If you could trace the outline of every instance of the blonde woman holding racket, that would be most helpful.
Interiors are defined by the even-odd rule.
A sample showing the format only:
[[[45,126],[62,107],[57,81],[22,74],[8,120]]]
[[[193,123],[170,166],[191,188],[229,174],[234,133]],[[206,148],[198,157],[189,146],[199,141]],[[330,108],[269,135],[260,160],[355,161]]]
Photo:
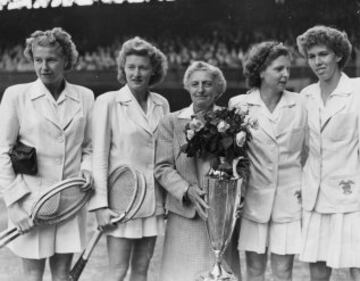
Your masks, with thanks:
[[[107,241],[110,267],[108,280],[119,281],[124,279],[130,263],[131,267],[130,281],[143,281],[147,280],[147,271],[153,252],[157,235],[163,232],[163,207],[161,194],[155,183],[153,175],[154,151],[154,132],[163,116],[169,112],[169,104],[165,98],[148,89],[162,80],[166,74],[167,64],[165,55],[155,47],[137,36],[125,42],[122,46],[117,59],[118,65],[118,79],[123,86],[120,90],[106,93],[100,96],[95,102],[94,119],[94,135],[93,139],[94,151],[93,165],[95,185],[95,195],[90,202],[90,209],[95,211],[98,223],[102,227],[108,228],[111,218],[118,216],[109,209],[108,194],[108,176],[118,167],[124,164],[139,171],[145,176],[146,188],[146,195],[143,205],[137,214],[140,218],[118,225],[107,232]]]
[[[68,83],[64,77],[64,72],[71,69],[77,61],[78,54],[70,35],[59,27],[51,30],[34,32],[26,41],[25,55],[33,61],[36,74],[38,79],[34,82],[12,86],[5,91],[0,108],[0,184],[8,210],[10,226],[15,225],[23,235],[8,245],[17,256],[22,257],[25,281],[42,281],[46,258],[49,258],[51,272],[53,281],[63,281],[67,280],[73,253],[81,251],[84,247],[86,226],[85,213],[82,211],[75,217],[63,224],[41,226],[33,229],[33,222],[29,217],[32,205],[43,191],[49,186],[64,179],[80,176],[84,177],[86,181],[82,188],[87,189],[92,186],[91,164],[91,134],[89,125],[91,108],[94,100],[92,91],[86,88]],[[9,152],[17,140],[26,145],[36,148],[38,170],[36,174],[30,175],[21,173],[15,174],[10,159]]]

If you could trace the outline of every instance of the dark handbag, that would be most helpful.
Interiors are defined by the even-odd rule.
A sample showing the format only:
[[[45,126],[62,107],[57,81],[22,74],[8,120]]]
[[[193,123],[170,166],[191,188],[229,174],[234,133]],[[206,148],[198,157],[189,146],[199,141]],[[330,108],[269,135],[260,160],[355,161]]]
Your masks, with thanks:
[[[36,149],[33,147],[28,146],[24,144],[19,141],[17,141],[17,142],[11,150],[9,154],[10,156],[13,168],[16,174],[24,174],[33,175],[37,174],[38,168],[37,166]]]

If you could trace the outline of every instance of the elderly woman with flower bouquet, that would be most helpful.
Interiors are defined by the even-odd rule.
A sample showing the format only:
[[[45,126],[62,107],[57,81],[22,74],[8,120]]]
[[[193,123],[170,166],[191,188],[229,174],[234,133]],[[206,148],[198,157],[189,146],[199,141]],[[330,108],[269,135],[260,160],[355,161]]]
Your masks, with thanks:
[[[300,95],[285,90],[286,85],[289,78],[290,58],[289,50],[283,44],[273,41],[256,44],[249,52],[244,65],[244,73],[251,88],[248,94],[236,96],[229,101],[229,107],[249,112],[250,117],[255,116],[258,122],[258,128],[252,132],[252,141],[249,145],[250,175],[246,189],[239,241],[239,250],[246,250],[247,280],[264,280],[267,257],[267,252],[271,252],[271,263],[274,280],[291,280],[294,255],[300,252],[301,236],[301,206],[300,197],[303,149],[306,132],[307,116],[304,101]]]
[[[160,122],[157,132],[155,154],[155,176],[158,182],[167,192],[166,206],[168,214],[160,276],[161,281],[193,281],[210,268],[214,261],[214,255],[211,251],[205,220],[208,214],[208,205],[204,198],[205,193],[202,183],[203,177],[208,174],[212,165],[214,172],[222,167],[223,174],[231,174],[232,167],[218,161],[210,161],[215,154],[223,155],[223,158],[230,158],[242,149],[235,144],[233,135],[227,136],[229,123],[224,120],[238,118],[239,124],[245,118],[235,114],[235,110],[230,112],[215,105],[216,101],[226,89],[226,82],[220,69],[204,62],[198,61],[190,65],[184,74],[184,87],[189,92],[192,102],[190,106],[168,115]],[[232,269],[238,271],[240,270],[237,252],[231,256],[230,250],[237,248],[229,246],[225,259],[231,264],[235,264]],[[233,125],[237,131],[240,125]],[[240,140],[245,142],[240,135]],[[225,151],[230,151],[227,156]]]

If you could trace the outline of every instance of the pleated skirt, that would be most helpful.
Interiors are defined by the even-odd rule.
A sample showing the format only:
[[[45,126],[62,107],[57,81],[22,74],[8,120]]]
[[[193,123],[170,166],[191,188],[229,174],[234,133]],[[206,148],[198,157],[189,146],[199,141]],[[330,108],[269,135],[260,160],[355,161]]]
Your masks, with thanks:
[[[83,208],[77,216],[66,222],[56,225],[48,225],[38,226],[34,228],[29,232],[12,241],[7,247],[16,255],[23,258],[34,259],[41,259],[50,257],[57,253],[59,254],[74,253],[80,252],[84,249],[86,242],[86,210]],[[12,222],[9,219],[9,227],[13,226]]]
[[[119,238],[138,239],[144,237],[150,237],[164,234],[165,227],[163,215],[159,215],[157,216],[153,216],[144,218],[140,218],[132,220],[126,223],[118,224],[116,228],[110,231],[107,231],[106,234],[115,237]]]
[[[322,214],[315,212],[303,211],[303,218],[302,249],[301,248],[300,260],[307,262],[314,262],[321,261],[326,262],[327,266],[334,268],[349,268],[351,267],[360,268],[360,212],[328,214]]]
[[[285,223],[268,222],[270,223],[258,223],[242,217],[239,239],[239,250],[250,251],[262,254],[266,252],[266,251],[280,255],[291,254],[296,254],[300,253],[301,245],[301,220]]]

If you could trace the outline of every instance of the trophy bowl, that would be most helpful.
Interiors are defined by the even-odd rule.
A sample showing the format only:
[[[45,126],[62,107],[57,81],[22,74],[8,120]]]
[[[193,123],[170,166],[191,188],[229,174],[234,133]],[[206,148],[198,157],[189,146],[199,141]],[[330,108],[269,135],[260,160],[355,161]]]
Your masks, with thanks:
[[[241,187],[243,180],[242,178],[236,179],[222,179],[218,177],[207,176],[203,179],[205,184],[203,186],[206,190],[206,200],[209,206],[208,213],[208,217],[206,222],[210,243],[215,256],[215,263],[211,271],[200,276],[200,280],[207,281],[239,281],[233,273],[229,266],[223,260],[223,256],[232,236],[237,218],[236,214],[238,205],[240,204],[241,194]]]

